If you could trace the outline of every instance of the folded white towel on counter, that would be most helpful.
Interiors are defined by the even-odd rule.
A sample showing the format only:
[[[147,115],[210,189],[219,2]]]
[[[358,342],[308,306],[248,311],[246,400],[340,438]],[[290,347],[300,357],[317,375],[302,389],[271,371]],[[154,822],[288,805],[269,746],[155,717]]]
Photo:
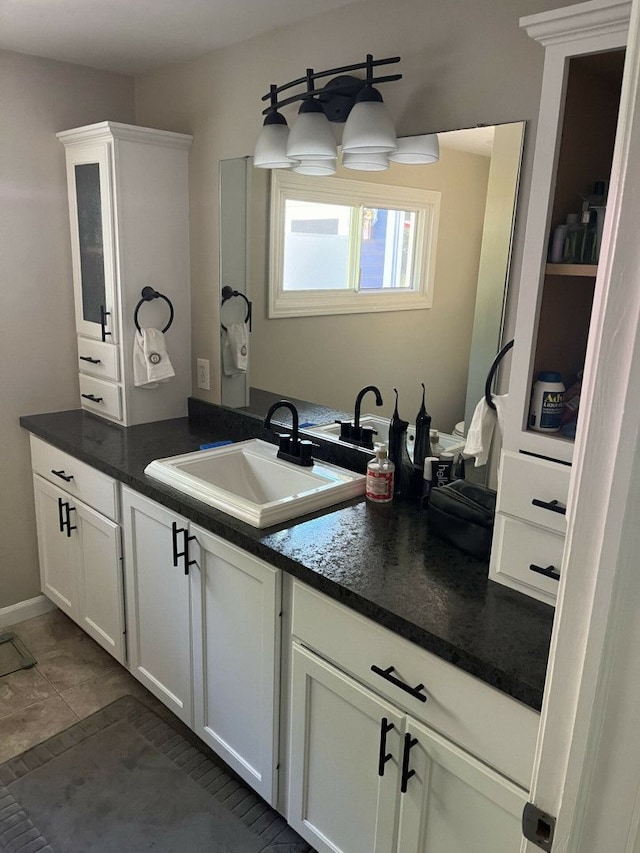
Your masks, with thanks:
[[[496,424],[497,423],[501,434],[504,434],[504,420],[508,395],[492,395],[492,401],[496,408],[492,410],[484,397],[480,400],[475,409],[467,436],[464,454],[475,457],[475,467],[486,465]]]
[[[240,323],[230,324],[227,329],[223,346],[223,368],[225,376],[232,376],[239,375],[246,372],[248,367],[248,355],[249,337],[247,323]]]
[[[134,386],[151,389],[157,387],[160,382],[165,382],[175,375],[167,350],[163,332],[153,328],[144,328],[135,333],[133,349],[133,364]]]

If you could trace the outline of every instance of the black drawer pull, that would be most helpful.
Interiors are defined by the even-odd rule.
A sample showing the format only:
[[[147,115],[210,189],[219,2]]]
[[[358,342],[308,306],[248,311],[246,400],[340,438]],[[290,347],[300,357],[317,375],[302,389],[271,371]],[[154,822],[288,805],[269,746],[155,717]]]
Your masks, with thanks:
[[[92,364],[97,364],[101,363],[101,360],[88,356],[79,356],[79,359],[88,362]]]
[[[65,524],[63,512],[63,503],[62,498],[58,497],[58,509],[59,531],[61,533],[63,533]]]
[[[555,580],[559,581],[560,577],[560,573],[558,569],[554,566],[550,565],[546,567],[542,567],[534,564],[530,564],[529,569],[532,571],[540,574]]]
[[[379,750],[378,773],[380,777],[384,777],[384,772],[385,764],[392,758],[392,754],[386,752],[386,734],[394,728],[394,724],[388,722],[387,718],[383,717],[381,721],[380,744]]]
[[[370,670],[396,686],[411,695],[415,698],[423,702],[427,702],[427,696],[422,692],[424,689],[424,684],[421,683],[414,688],[392,675],[395,670],[393,666],[388,667],[384,670],[373,664]]]
[[[566,506],[562,505],[558,500],[554,500],[547,502],[543,501],[539,499],[532,499],[532,505],[541,508],[563,515],[567,514],[566,513]]]
[[[80,396],[96,403],[100,403],[103,401],[103,397],[98,397],[92,394],[84,394],[84,393]]]
[[[64,473],[64,469],[58,470],[51,469],[51,473],[59,477],[65,481],[65,482],[69,482],[73,479],[73,475],[67,475]]]
[[[407,784],[410,778],[414,776],[416,771],[409,769],[410,751],[418,742],[417,738],[412,738],[409,733],[405,733],[404,740],[404,746],[402,766],[401,785],[401,793],[406,793],[407,789]]]

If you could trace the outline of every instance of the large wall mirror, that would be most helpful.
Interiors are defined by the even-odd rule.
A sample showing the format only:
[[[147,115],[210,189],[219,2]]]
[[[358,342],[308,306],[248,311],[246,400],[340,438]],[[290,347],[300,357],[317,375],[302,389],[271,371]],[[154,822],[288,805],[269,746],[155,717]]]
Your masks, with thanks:
[[[389,417],[393,409],[393,387],[398,389],[401,415],[412,423],[420,403],[421,385],[424,381],[433,427],[450,434],[461,421],[468,424],[474,407],[483,392],[487,372],[500,344],[524,133],[524,122],[440,133],[440,162],[423,166],[393,164],[382,173],[339,171],[352,188],[359,179],[370,185],[372,181],[439,194],[437,241],[434,251],[432,292],[429,308],[268,318],[271,171],[251,168],[249,158],[221,161],[221,284],[245,292],[254,305],[247,386],[291,398],[305,400],[342,412],[352,412],[357,391],[370,383],[379,386],[386,404],[375,412]],[[222,378],[222,404],[245,406],[243,377]],[[234,322],[234,309],[241,318],[245,309],[241,299],[236,306],[225,305],[225,322]],[[245,229],[237,227],[239,211],[244,211]]]

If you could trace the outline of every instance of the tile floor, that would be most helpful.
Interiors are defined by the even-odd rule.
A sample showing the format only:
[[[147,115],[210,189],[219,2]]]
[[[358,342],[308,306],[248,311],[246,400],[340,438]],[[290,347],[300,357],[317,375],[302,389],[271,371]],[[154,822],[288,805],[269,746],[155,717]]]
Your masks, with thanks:
[[[133,695],[155,709],[160,703],[119,664],[59,609],[48,613],[5,628],[18,636],[36,659],[36,666],[0,677],[0,763],[43,741],[124,695]]]

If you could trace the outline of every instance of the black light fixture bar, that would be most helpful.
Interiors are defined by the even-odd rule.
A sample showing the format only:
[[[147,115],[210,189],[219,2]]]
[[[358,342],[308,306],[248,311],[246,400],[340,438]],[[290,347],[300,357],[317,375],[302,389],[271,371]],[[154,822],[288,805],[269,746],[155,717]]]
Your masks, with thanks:
[[[402,79],[402,74],[398,74],[375,78],[371,76],[373,67],[397,63],[402,58],[396,57],[374,60],[372,55],[367,55],[366,61],[346,66],[315,72],[311,69],[307,69],[307,75],[279,86],[271,85],[269,93],[262,96],[262,101],[271,100],[270,106],[262,111],[262,115],[267,115],[278,110],[283,107],[311,96],[334,95],[353,88],[357,78],[348,78],[344,84],[338,82],[331,86],[332,81],[321,89],[316,89],[312,86],[315,80],[335,75],[339,76],[354,71],[367,69],[367,79],[360,81],[362,85],[374,85]],[[307,88],[304,91],[278,102],[277,95],[291,88],[305,84]]]

